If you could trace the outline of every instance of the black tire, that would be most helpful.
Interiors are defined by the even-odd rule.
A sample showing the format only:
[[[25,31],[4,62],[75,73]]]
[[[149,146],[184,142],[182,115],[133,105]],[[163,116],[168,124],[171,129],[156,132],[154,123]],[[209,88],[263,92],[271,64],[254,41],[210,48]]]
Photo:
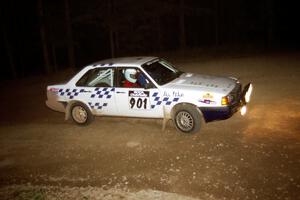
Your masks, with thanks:
[[[193,134],[200,131],[201,128],[204,123],[203,116],[200,110],[196,107],[192,105],[188,104],[181,104],[183,105],[178,105],[175,109],[175,111],[173,117],[173,121],[177,129],[178,130],[183,133],[189,134]]]
[[[76,124],[84,126],[89,124],[93,121],[94,117],[91,112],[89,108],[85,105],[83,103],[77,102],[75,103],[73,103],[70,109],[70,114],[72,118],[72,119]]]

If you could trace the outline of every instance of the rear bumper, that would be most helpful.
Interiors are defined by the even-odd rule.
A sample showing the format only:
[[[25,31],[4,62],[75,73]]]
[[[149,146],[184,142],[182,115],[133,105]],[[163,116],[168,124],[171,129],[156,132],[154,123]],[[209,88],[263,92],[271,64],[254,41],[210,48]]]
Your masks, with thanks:
[[[222,120],[230,118],[233,114],[237,112],[250,101],[250,97],[252,92],[252,84],[250,83],[248,83],[244,88],[237,100],[236,103],[232,104],[232,105],[216,107],[201,107],[199,108],[201,111],[206,122],[209,122],[218,120]]]
[[[64,107],[63,103],[52,100],[48,100],[45,102],[47,106],[48,107],[55,111],[61,112],[65,112],[65,105]]]

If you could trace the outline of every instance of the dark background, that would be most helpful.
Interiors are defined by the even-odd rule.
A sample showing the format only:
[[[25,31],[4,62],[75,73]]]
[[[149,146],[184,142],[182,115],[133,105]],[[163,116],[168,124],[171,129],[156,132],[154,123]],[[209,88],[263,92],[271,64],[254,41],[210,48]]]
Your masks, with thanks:
[[[294,2],[279,0],[179,0],[91,0],[87,1],[71,0],[40,0],[24,1],[13,0],[1,3],[1,38],[0,42],[1,52],[1,80],[21,78],[39,74],[47,74],[70,67],[77,68],[95,61],[110,57],[137,55],[155,55],[161,52],[171,52],[176,51],[187,52],[192,49],[221,49],[225,51],[233,49],[240,51],[246,50],[257,51],[294,51],[299,49],[299,15],[298,8]]]

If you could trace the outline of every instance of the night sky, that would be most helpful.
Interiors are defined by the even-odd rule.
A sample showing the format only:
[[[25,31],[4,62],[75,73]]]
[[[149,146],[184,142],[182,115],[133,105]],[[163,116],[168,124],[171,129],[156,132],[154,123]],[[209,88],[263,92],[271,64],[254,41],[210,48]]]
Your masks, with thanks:
[[[87,1],[71,0],[44,0],[22,1],[12,0],[1,5],[1,54],[2,68],[1,79],[21,78],[33,75],[51,73],[71,66],[77,68],[92,62],[113,56],[146,55],[154,55],[159,52],[183,50],[187,51],[192,48],[212,48],[225,47],[229,49],[235,45],[241,48],[263,49],[267,51],[292,51],[299,50],[299,12],[295,2],[275,0],[213,0],[207,1],[195,0],[92,0]],[[45,49],[47,57],[48,62],[45,61]],[[44,34],[44,38],[40,35]]]

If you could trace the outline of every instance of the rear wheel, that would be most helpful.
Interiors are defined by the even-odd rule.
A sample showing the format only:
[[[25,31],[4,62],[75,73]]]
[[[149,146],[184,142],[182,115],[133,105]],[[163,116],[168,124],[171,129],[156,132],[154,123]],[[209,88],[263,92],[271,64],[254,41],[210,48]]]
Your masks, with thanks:
[[[196,107],[192,105],[188,104],[182,104],[184,105],[179,105],[179,106],[175,108],[175,112],[173,118],[174,123],[177,129],[181,132],[189,134],[193,134],[197,132],[201,129],[203,122],[203,117],[201,111]]]
[[[94,117],[93,116],[91,112],[86,105],[82,104],[83,103],[75,102],[71,107],[71,115],[74,122],[80,125],[87,125],[92,122]]]

